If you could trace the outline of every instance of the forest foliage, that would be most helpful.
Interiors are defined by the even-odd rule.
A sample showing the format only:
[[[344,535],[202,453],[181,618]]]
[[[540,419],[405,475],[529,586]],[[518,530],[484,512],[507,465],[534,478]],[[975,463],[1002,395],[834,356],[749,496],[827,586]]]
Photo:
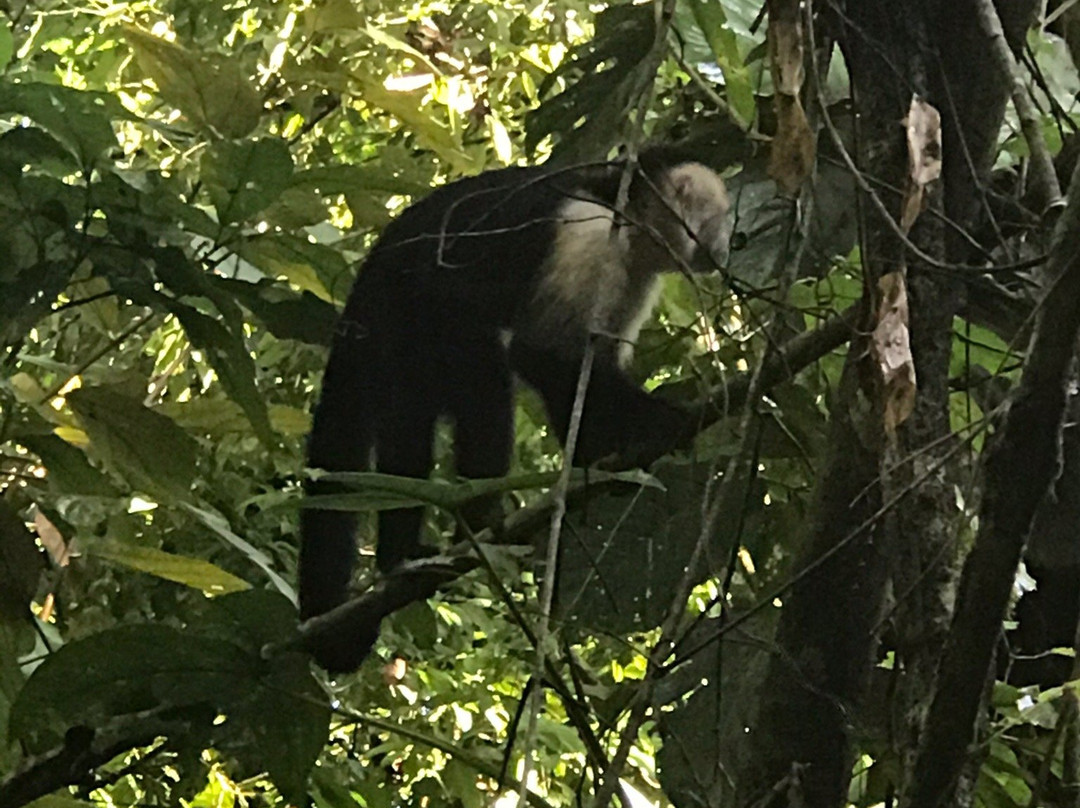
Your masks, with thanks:
[[[803,74],[807,30],[774,28],[786,3],[716,0],[603,5],[576,0],[479,2],[145,0],[113,5],[39,0],[3,4],[0,25],[0,543],[0,806],[150,805],[511,806],[525,781],[529,805],[579,805],[611,787],[624,805],[729,805],[754,748],[745,738],[761,712],[755,697],[776,652],[772,639],[820,519],[823,471],[852,447],[837,444],[837,412],[851,406],[845,367],[853,315],[867,291],[864,191],[842,155],[856,144],[848,66],[838,47]],[[736,203],[736,248],[724,273],[704,281],[668,278],[658,314],[641,335],[632,372],[647,387],[685,403],[709,402],[714,415],[693,446],[634,474],[575,473],[562,541],[554,626],[537,673],[539,559],[561,454],[536,397],[519,392],[513,474],[493,485],[538,520],[493,536],[413,603],[386,608],[370,657],[356,674],[329,680],[302,652],[294,594],[305,437],[336,317],[366,250],[393,215],[436,185],[491,168],[544,160],[605,160],[620,146],[675,141],[726,176]],[[1023,220],[990,258],[1011,269],[971,281],[973,302],[946,320],[949,505],[939,520],[953,548],[939,560],[951,571],[980,528],[981,461],[1022,363],[1052,222]],[[983,806],[1029,805],[1068,768],[1061,740],[1070,685],[1007,681],[1008,651],[1002,652],[972,793]],[[861,807],[893,799],[914,746],[869,705],[891,693],[908,591],[895,579],[885,611],[862,614],[875,636],[868,697],[852,720],[848,801]],[[1066,156],[1080,81],[1061,20],[1029,30],[1021,57],[1047,153]],[[457,506],[481,490],[440,466],[431,482],[356,477],[346,506],[364,512],[418,502],[430,505],[429,532],[452,544]],[[993,146],[993,169],[1006,179],[1025,173],[1032,147],[1011,107]],[[373,582],[371,522],[362,523],[363,586]],[[920,387],[889,390],[906,401],[884,431],[900,428]],[[883,504],[880,521],[921,504],[911,497]],[[832,577],[830,586],[859,586],[860,568]],[[1070,664],[1070,641],[1045,650]]]

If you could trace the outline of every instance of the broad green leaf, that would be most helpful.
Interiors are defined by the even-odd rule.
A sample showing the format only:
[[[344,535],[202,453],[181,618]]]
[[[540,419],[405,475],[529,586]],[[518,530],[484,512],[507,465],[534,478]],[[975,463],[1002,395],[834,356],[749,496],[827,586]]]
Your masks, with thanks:
[[[109,388],[82,388],[67,395],[67,400],[90,439],[92,450],[106,466],[129,481],[132,485],[166,501],[187,499],[195,479],[199,449],[196,441],[165,416],[144,406],[138,401]]]
[[[7,164],[11,167],[7,170],[21,173],[25,166],[32,165],[39,171],[43,171],[57,177],[64,177],[79,169],[80,165],[78,161],[61,140],[41,127],[35,126],[20,126],[4,133],[0,138],[0,165]]]
[[[94,496],[117,497],[120,493],[107,476],[90,464],[84,452],[56,435],[42,435],[23,438],[19,441],[40,457],[47,470],[47,480],[51,489],[58,493]]]
[[[76,90],[57,84],[43,84],[31,82],[17,83],[0,82],[0,114],[15,113],[31,119],[65,145],[84,167],[91,165],[106,151],[116,147],[117,141],[112,125],[113,119],[132,119],[132,115],[126,111],[115,96],[110,94]]]
[[[209,595],[220,595],[247,590],[251,585],[208,561],[178,555],[154,548],[129,545],[116,541],[90,542],[85,548],[88,553],[161,578],[183,584],[202,591]]]
[[[542,95],[558,78],[567,81],[562,92],[547,99],[527,114],[525,148],[530,155],[547,135],[555,135],[560,139],[555,155],[567,162],[605,157],[629,122],[629,103],[652,66],[647,57],[651,52],[655,38],[655,23],[653,6],[640,4],[610,5],[595,18],[595,37],[574,47],[573,55],[548,76],[540,90]]]
[[[224,398],[197,397],[187,401],[166,401],[155,409],[175,421],[179,426],[194,433],[206,434],[218,437],[228,434],[247,431],[251,427],[251,423],[237,402]]]
[[[244,652],[242,646],[165,625],[128,625],[73,641],[48,656],[29,678],[12,709],[10,724],[12,736],[26,744],[29,749],[40,752],[58,745],[69,727],[81,725],[95,726],[115,716],[125,715],[159,706],[180,707],[200,702],[220,704],[239,700],[250,688],[251,676],[261,665],[261,661]]]
[[[224,224],[245,221],[274,203],[291,184],[293,171],[293,162],[287,146],[281,139],[264,138],[259,140],[240,142],[222,141],[213,145],[201,161],[202,176],[220,222]]]
[[[344,300],[351,286],[351,274],[345,260],[337,250],[288,235],[268,235],[249,239],[237,246],[236,253],[272,278],[284,278],[300,289],[307,291],[326,301]]]
[[[0,70],[6,68],[11,61],[14,54],[15,43],[10,26],[7,24],[0,24]]]
[[[380,161],[360,165],[346,165],[331,167],[317,167],[298,173],[293,185],[311,187],[325,195],[360,192],[407,195],[412,196],[427,193],[430,189],[428,184]]]
[[[327,742],[330,726],[331,713],[324,690],[313,676],[308,659],[295,653],[282,658],[275,658],[258,690],[238,708],[231,713],[243,744],[237,754],[252,772],[264,767],[289,804],[300,805],[306,802],[308,776]]]
[[[253,772],[265,768],[285,797],[293,804],[303,804],[308,775],[327,739],[330,715],[324,692],[312,675],[307,658],[297,653],[277,654],[266,663],[258,682],[251,692],[228,711],[232,720],[232,738],[237,754]],[[295,632],[297,615],[293,603],[281,595],[266,590],[252,589],[245,592],[214,599],[208,603],[198,624],[200,628],[227,641],[237,637],[251,654],[261,654],[266,645],[291,641]]]
[[[365,34],[374,41],[393,51],[404,53],[423,66],[433,74],[438,75],[441,71],[425,54],[413,47],[406,42],[391,35],[382,30],[371,25],[366,25],[363,30]]]
[[[19,658],[32,650],[36,637],[34,627],[29,620],[22,620],[14,623],[0,621],[0,770],[11,772],[21,757],[16,746],[9,734],[9,719],[12,706],[25,681],[25,677],[19,663]]]
[[[94,803],[78,799],[68,794],[57,793],[45,796],[30,803],[26,808],[93,808]]]
[[[139,68],[157,85],[163,99],[184,113],[190,121],[200,128],[207,128],[227,138],[238,138],[247,135],[257,126],[262,109],[261,98],[242,70],[239,61],[219,53],[198,53],[152,35],[134,26],[125,26],[125,40],[133,48]]]
[[[48,657],[23,687],[11,712],[11,734],[34,752],[56,747],[72,726],[97,726],[124,715],[137,727],[139,711],[154,710],[179,719],[169,741],[183,748],[185,726],[193,742],[232,752],[252,771],[267,770],[289,802],[301,803],[308,774],[326,740],[330,714],[323,692],[312,676],[307,660],[297,653],[279,653],[272,659],[263,659],[264,646],[288,640],[295,630],[295,610],[288,601],[267,591],[254,590],[220,597],[194,610],[181,628],[152,625],[122,626],[70,643]]]
[[[268,447],[276,443],[268,417],[265,400],[258,391],[255,380],[255,364],[241,336],[236,335],[219,322],[178,301],[170,301],[169,308],[180,322],[192,344],[201,350],[209,363],[214,369],[227,395],[241,406],[251,423],[257,436]]]
[[[720,0],[691,0],[691,8],[696,22],[703,32],[723,74],[728,103],[738,119],[742,129],[748,129],[755,116],[756,108],[751,75],[745,64],[739,48],[737,34],[729,27],[726,13]]]
[[[52,304],[67,285],[75,269],[75,264],[69,261],[42,261],[25,267],[13,267],[18,273],[14,281],[4,284],[0,293],[0,344],[11,344],[21,339],[51,310]],[[2,242],[0,237],[0,256],[5,253]]]
[[[339,314],[335,307],[306,290],[298,294],[284,284],[267,278],[256,283],[210,275],[211,282],[231,295],[261,321],[271,333],[280,339],[297,339],[308,343],[328,346],[332,339],[334,326]]]
[[[219,437],[232,433],[242,433],[251,429],[251,423],[238,403],[228,399],[202,397],[183,402],[164,402],[155,409],[187,430]],[[284,405],[269,405],[268,410],[269,422],[274,432],[287,437],[299,437],[310,433],[311,415],[301,409]]]
[[[304,498],[301,507],[337,510],[384,510],[414,506],[418,504],[427,503],[451,510],[474,498],[517,491],[550,488],[558,479],[560,472],[540,472],[451,483],[370,472],[344,472],[320,473],[315,475],[318,480],[340,483],[356,490],[348,493],[317,495]],[[663,488],[656,479],[641,471],[611,472],[576,469],[571,473],[571,480],[577,482],[587,479],[591,482],[619,481],[651,488]]]
[[[312,420],[310,414],[304,410],[283,405],[271,405],[268,411],[271,424],[275,432],[290,437],[304,436],[310,432]]]
[[[353,31],[363,27],[365,15],[360,12],[351,0],[326,0],[310,7],[304,14],[305,27],[309,33],[316,33],[338,29]]]

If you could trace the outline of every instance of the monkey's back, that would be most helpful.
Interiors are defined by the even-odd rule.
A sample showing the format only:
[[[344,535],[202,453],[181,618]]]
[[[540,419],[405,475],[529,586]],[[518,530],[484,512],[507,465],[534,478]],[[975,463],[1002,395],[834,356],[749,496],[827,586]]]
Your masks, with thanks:
[[[527,306],[551,250],[561,207],[573,199],[614,199],[620,169],[612,163],[573,168],[513,167],[484,173],[447,184],[411,206],[387,226],[364,263],[346,308],[346,317],[376,326],[386,317],[407,329],[441,327],[457,329],[512,327],[523,306]],[[422,312],[424,323],[415,322],[412,314]]]

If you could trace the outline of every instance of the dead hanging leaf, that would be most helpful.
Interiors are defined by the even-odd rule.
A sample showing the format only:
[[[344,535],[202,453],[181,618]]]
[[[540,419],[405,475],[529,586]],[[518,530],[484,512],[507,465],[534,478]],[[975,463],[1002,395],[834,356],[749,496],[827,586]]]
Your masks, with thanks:
[[[916,95],[912,99],[905,122],[908,156],[908,180],[901,219],[902,230],[907,233],[925,206],[927,187],[940,177],[942,165],[941,124],[940,115],[936,108]]]
[[[768,4],[769,17],[768,40],[771,69],[775,91],[774,104],[777,116],[777,132],[772,141],[768,171],[783,195],[795,196],[810,173],[815,158],[815,147],[813,134],[800,101],[800,94],[804,79],[804,52],[799,0],[771,0]]]
[[[786,196],[795,196],[810,173],[815,159],[815,145],[811,129],[798,97],[778,96],[775,101],[778,123],[777,133],[772,140],[768,170],[768,174],[776,182],[779,192]]]
[[[42,511],[36,510],[34,514],[34,524],[38,534],[38,539],[58,567],[65,567],[69,565],[71,557],[71,547],[59,530],[45,515]]]
[[[884,426],[888,434],[894,433],[897,427],[909,417],[914,407],[917,386],[914,365],[910,346],[908,302],[904,275],[899,272],[892,272],[883,276],[878,283],[880,303],[870,348],[879,370],[884,408]]]

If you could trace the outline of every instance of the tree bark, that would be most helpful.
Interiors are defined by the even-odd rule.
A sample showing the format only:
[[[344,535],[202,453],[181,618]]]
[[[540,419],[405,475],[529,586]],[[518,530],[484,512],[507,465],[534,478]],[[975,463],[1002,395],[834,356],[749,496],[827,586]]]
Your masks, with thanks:
[[[1066,209],[1056,229],[1047,276],[1054,279],[1041,307],[1018,390],[1000,435],[987,453],[984,496],[977,541],[963,568],[957,605],[915,767],[907,804],[921,808],[933,808],[947,804],[966,761],[986,681],[1014,577],[1035,512],[1057,472],[1061,446],[1061,430],[1067,402],[1066,390],[1080,328],[1080,182],[1076,171],[1070,183]]]

